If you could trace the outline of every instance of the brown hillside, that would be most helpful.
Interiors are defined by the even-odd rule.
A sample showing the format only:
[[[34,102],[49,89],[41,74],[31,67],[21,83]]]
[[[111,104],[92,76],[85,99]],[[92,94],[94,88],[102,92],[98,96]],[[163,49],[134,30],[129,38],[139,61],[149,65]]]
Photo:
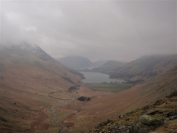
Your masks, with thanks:
[[[21,133],[30,132],[32,133],[38,130],[42,130],[47,129],[51,127],[50,122],[50,118],[46,115],[46,108],[57,100],[50,95],[55,92],[66,92],[69,87],[78,84],[81,78],[79,76],[72,73],[68,71],[64,68],[56,61],[48,55],[42,50],[38,47],[33,48],[29,46],[14,46],[16,47],[2,48],[0,50],[0,111],[0,128],[2,133],[10,132],[13,133]],[[65,95],[58,97],[61,99],[65,97]],[[56,129],[59,130],[59,128]]]
[[[98,133],[96,132],[103,133],[150,133],[154,132],[161,133],[176,133],[177,131],[177,91],[175,91],[171,93],[171,94],[164,98],[158,100],[152,104],[147,105],[143,107],[119,116],[120,117],[114,120],[107,119],[109,120],[99,123],[95,128],[95,129],[89,131],[89,133]]]

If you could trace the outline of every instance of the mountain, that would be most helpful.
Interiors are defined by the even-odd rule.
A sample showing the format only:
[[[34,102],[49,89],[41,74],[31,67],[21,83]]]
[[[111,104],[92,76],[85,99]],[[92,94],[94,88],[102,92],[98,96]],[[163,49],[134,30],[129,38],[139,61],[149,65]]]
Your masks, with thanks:
[[[90,61],[87,57],[77,56],[67,56],[62,58],[57,59],[57,61],[58,61],[65,66],[69,68],[77,70],[90,69],[96,67],[98,67],[104,64],[110,60],[100,60],[93,62]]]
[[[122,62],[111,60],[109,61],[108,61],[102,65],[99,66],[92,69],[94,71],[108,74],[111,73],[113,73],[118,69],[126,65],[128,63]]]
[[[75,69],[79,69],[92,67],[93,64],[88,58],[79,56],[68,56],[61,58],[57,59],[57,61],[58,61],[62,64],[70,68]]]
[[[6,133],[6,132],[21,133],[29,132],[31,133],[42,130],[47,129],[53,128],[50,123],[50,119],[48,115],[52,115],[45,112],[48,111],[49,113],[50,106],[61,99],[70,98],[66,93],[69,87],[78,85],[81,79],[81,77],[75,73],[75,71],[65,68],[58,62],[50,56],[44,51],[36,45],[32,45],[25,43],[23,44],[6,47],[4,46],[0,48],[0,126],[1,132]]]
[[[126,64],[126,65],[120,68],[121,67],[117,67],[117,70],[113,71],[114,72],[109,73],[111,78],[123,78],[130,81],[131,82],[135,82],[147,80],[156,76],[160,75],[173,68],[177,65],[177,55],[152,55],[150,56],[144,56],[138,59]]]

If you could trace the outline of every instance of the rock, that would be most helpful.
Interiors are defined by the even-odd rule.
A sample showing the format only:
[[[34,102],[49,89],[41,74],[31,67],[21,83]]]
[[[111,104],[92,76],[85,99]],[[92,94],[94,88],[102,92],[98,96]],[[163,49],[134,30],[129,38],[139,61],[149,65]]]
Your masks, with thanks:
[[[162,111],[157,110],[153,111],[147,114],[149,114],[149,115],[162,114],[164,112]]]
[[[0,116],[0,121],[7,122],[7,120],[1,117]]]
[[[150,116],[146,115],[142,115],[139,120],[141,123],[142,124],[149,126],[157,126],[161,125],[161,121],[157,119],[153,118]]]
[[[168,117],[172,116],[177,115],[177,110],[173,110],[175,111],[171,111],[167,113],[167,117]]]
[[[153,104],[156,105],[160,105],[166,102],[163,100],[158,100]]]
[[[119,118],[123,118],[124,116],[123,115],[119,115]]]

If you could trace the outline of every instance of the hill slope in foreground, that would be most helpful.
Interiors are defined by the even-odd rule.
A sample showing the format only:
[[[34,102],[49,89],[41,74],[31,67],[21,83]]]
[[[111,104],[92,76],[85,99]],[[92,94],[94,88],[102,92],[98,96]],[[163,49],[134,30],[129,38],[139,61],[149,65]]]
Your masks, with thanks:
[[[56,61],[37,46],[33,46],[26,44],[22,45],[9,47],[4,47],[0,49],[0,127],[1,133],[11,133],[16,133],[35,132],[38,130],[47,129],[51,127],[50,123],[50,119],[46,112],[46,107],[52,105],[56,100],[52,94],[56,92],[61,92],[62,95],[58,96],[60,99],[68,97],[65,94],[69,87],[78,84],[81,78],[79,76],[68,71],[63,67]],[[57,131],[59,130],[57,126]]]
[[[177,91],[174,91],[174,92],[162,99],[158,100],[153,104],[144,106],[144,107],[129,112],[123,115],[120,115],[118,119],[117,120],[113,120],[107,119],[109,120],[99,123],[95,128],[95,129],[89,131],[89,133],[138,133],[150,133],[148,132],[155,133],[176,133],[177,131]]]

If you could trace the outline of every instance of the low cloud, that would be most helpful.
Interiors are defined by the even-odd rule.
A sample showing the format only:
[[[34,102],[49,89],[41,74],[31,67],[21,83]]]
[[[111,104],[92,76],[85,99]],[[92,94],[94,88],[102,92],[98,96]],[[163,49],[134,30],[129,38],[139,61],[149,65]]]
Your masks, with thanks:
[[[176,42],[177,34],[176,35],[177,27],[176,25],[177,21],[177,2],[172,0],[168,1],[92,1],[19,1],[1,1],[1,45],[6,45],[17,44],[23,41],[38,45],[48,53],[54,57],[60,57],[70,55],[78,55],[85,56],[93,60],[105,59],[126,60],[131,60],[143,55],[152,54],[177,54],[177,40]]]

